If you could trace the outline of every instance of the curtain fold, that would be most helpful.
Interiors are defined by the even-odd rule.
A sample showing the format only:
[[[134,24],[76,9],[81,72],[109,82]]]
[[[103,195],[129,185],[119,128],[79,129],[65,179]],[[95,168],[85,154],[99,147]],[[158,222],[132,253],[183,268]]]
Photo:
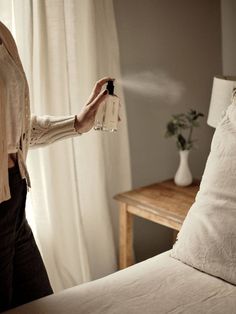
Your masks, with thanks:
[[[27,213],[51,280],[54,290],[58,291],[108,274],[118,269],[116,255],[118,228],[118,208],[112,198],[118,192],[130,189],[131,183],[128,135],[124,100],[122,90],[118,89],[116,93],[121,97],[122,104],[121,121],[117,134],[110,134],[97,131],[92,131],[80,137],[59,142],[45,148],[34,150],[29,153],[28,162],[32,184],[32,189],[28,196]],[[119,49],[112,0],[16,0],[8,1],[0,0],[0,17],[4,23],[2,8],[8,6],[8,24],[11,19],[11,25],[30,85],[32,112],[39,115],[48,114],[55,115],[78,114],[88,97],[96,80],[107,75],[120,78]]]

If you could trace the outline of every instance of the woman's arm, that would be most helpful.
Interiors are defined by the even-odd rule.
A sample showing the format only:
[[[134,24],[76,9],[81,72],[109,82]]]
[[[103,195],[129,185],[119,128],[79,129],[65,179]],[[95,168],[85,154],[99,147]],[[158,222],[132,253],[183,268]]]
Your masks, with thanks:
[[[38,147],[47,145],[59,140],[65,139],[71,137],[80,135],[89,131],[93,127],[95,119],[95,116],[100,104],[102,103],[105,98],[107,94],[106,90],[101,92],[103,85],[112,79],[109,76],[100,80],[96,83],[87,103],[86,104],[78,115],[66,116],[32,116],[31,121],[31,126],[30,147]]]

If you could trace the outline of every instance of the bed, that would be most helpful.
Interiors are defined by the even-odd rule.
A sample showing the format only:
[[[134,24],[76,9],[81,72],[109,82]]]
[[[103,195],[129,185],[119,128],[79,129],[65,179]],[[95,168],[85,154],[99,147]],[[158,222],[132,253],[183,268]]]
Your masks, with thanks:
[[[236,312],[236,287],[222,280],[199,271],[171,257],[169,251],[98,280],[68,289],[62,292],[27,304],[7,312],[13,314],[60,314],[68,313],[72,314],[103,313],[116,314],[127,313],[132,314],[171,313],[175,314],[180,313],[186,313],[191,314],[198,313],[231,314]]]
[[[106,314],[121,314],[184,313],[192,314],[197,313],[231,314],[236,312],[236,176],[236,100],[229,107],[216,129],[211,145],[211,150],[209,155],[196,199],[189,212],[178,235],[177,240],[172,250],[98,280],[90,282],[16,308],[8,312],[14,314],[58,314],[62,313],[77,314],[97,313]]]

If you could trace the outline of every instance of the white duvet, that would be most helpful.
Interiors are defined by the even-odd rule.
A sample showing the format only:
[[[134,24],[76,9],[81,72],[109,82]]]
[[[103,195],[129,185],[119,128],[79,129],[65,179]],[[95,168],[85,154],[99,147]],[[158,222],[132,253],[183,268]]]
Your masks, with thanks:
[[[193,314],[197,313],[228,314],[236,313],[236,287],[219,279],[201,272],[170,257],[170,250],[143,262],[98,280],[75,287],[17,308],[8,312],[13,314],[59,314],[63,313],[74,314],[101,313],[108,314],[126,314],[172,313],[170,314],[183,313]]]

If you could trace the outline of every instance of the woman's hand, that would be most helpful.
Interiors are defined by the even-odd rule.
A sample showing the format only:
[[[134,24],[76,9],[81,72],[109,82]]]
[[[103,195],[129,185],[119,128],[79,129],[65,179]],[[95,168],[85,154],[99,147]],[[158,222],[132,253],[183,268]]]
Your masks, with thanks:
[[[79,115],[77,115],[75,122],[75,128],[77,132],[82,133],[88,132],[94,125],[95,120],[95,116],[99,107],[99,106],[105,99],[107,95],[107,90],[103,91],[101,91],[103,86],[110,80],[114,80],[115,79],[109,77],[105,77],[96,83],[87,103],[82,109]]]

